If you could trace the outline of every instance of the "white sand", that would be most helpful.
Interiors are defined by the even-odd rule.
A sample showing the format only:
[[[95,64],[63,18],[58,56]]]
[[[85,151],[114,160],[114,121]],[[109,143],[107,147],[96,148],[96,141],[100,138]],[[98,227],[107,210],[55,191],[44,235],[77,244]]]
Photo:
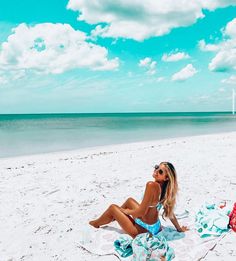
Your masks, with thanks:
[[[236,132],[220,134],[197,136],[110,146],[66,152],[0,159],[0,260],[35,260],[39,261],[52,260],[96,260],[77,246],[78,235],[88,228],[88,221],[102,213],[111,203],[121,205],[127,198],[131,196],[139,200],[143,193],[147,181],[152,179],[153,165],[162,161],[169,161],[173,163],[177,171],[180,189],[178,200],[178,208],[187,208],[192,215],[204,201],[215,202],[225,200],[230,207],[236,199]],[[236,233],[225,237],[217,247],[204,260],[236,260]],[[117,260],[108,257],[101,260]]]

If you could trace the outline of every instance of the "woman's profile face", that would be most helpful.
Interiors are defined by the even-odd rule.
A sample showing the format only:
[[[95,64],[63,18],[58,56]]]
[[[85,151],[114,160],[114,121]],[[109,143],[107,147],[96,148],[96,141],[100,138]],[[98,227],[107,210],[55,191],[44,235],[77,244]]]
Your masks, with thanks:
[[[163,164],[158,165],[160,166],[157,165],[154,167],[153,178],[155,178],[155,181],[159,182],[163,182],[167,180],[168,180],[168,176],[166,168]]]

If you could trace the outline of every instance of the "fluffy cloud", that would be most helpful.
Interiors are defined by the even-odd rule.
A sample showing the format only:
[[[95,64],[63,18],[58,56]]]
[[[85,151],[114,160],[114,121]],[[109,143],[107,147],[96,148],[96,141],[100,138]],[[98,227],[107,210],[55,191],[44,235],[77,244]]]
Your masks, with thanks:
[[[229,36],[230,37],[235,39],[236,37],[236,18],[235,18],[227,24],[225,30],[225,34]]]
[[[211,51],[216,52],[216,54],[209,64],[209,70],[219,72],[223,72],[232,70],[236,70],[236,18],[235,18],[227,24],[225,28],[223,30],[223,35],[225,38],[223,41],[217,44],[206,44],[204,40],[199,41],[199,46],[201,50],[206,51]]]
[[[40,73],[50,73],[57,74],[75,68],[88,68],[94,70],[114,70],[119,66],[119,62],[118,58],[108,60],[108,53],[107,49],[98,45],[88,42],[85,33],[78,30],[74,30],[69,24],[59,24],[45,23],[32,26],[28,26],[25,24],[21,24],[14,29],[12,34],[8,38],[6,42],[2,43],[0,50],[0,70],[33,70]]]
[[[172,81],[183,81],[193,76],[197,73],[197,71],[193,66],[192,64],[188,64],[188,65],[172,76]]]
[[[150,57],[146,57],[146,58],[140,60],[139,62],[139,66],[141,67],[145,67],[147,70],[147,74],[152,75],[154,75],[156,72],[156,68],[157,62],[152,60]]]
[[[181,52],[178,52],[174,53],[165,54],[162,56],[162,60],[166,62],[175,62],[181,60],[190,58],[190,57],[187,53]]]
[[[205,44],[207,43],[203,40],[200,40],[198,44],[199,48],[201,51],[207,51],[205,52],[210,51],[211,51],[213,52],[219,50],[219,47],[217,45],[213,44]]]
[[[221,82],[224,83],[229,84],[236,85],[236,75],[231,75],[230,77],[222,80]]]
[[[211,71],[222,72],[224,72],[229,71],[233,69],[236,70],[236,49],[227,49],[225,50],[220,50],[212,60],[209,64],[209,66],[208,66]]]
[[[236,1],[234,0],[201,0],[203,8],[205,9],[212,10],[216,10],[214,9],[218,8],[222,7],[221,8],[229,6],[233,6],[236,5]]]
[[[212,10],[218,7],[225,7],[232,4],[236,4],[233,0],[229,1],[225,0],[160,0],[156,1],[150,0],[114,0],[69,0],[67,8],[79,12],[78,20],[84,21],[90,24],[98,24],[91,34],[94,39],[98,36],[105,37],[120,38],[118,37],[133,39],[139,41],[155,36],[160,36],[169,33],[174,28],[188,26],[194,23],[199,19],[204,17],[202,10],[204,9],[208,9]]]

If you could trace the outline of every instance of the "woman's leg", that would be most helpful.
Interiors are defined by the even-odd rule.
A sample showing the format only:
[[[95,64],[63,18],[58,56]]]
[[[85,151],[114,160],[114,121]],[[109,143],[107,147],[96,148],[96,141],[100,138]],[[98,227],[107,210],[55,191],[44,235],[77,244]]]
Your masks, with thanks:
[[[137,209],[139,207],[139,203],[134,199],[131,197],[129,197],[121,206],[121,208],[128,209]],[[110,221],[112,221],[116,220],[113,218],[114,219]]]
[[[123,204],[121,207],[125,209],[127,208],[130,209],[137,209],[140,205],[136,200],[131,197],[129,197]]]
[[[121,207],[125,209],[137,209],[139,207],[139,203],[134,199],[131,197],[129,197],[122,205]],[[110,221],[112,221],[116,220],[113,218],[114,219]]]
[[[108,224],[109,223],[114,219],[116,220],[124,231],[134,238],[134,237],[140,233],[143,233],[147,231],[138,225],[137,225],[131,217],[123,213],[120,209],[120,207],[114,204],[113,204],[108,207],[108,208],[98,219],[90,221],[89,224],[97,228],[102,225]]]

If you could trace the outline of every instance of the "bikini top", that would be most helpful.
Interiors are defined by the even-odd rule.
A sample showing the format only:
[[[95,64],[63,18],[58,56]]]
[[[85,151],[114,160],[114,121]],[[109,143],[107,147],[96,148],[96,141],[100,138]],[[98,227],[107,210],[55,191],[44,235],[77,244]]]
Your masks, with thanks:
[[[156,207],[158,211],[162,208],[163,205],[162,204],[160,201],[161,199],[161,194],[159,197],[159,203],[158,201],[157,205],[151,206],[148,207]]]
[[[162,205],[163,207],[162,203],[158,202],[157,205],[151,206],[148,207],[156,207],[158,211],[159,210],[162,208]]]
[[[160,204],[161,194],[159,197],[159,203],[158,201],[157,205],[151,206],[148,207],[156,207],[159,212],[160,210],[163,206],[161,202]],[[142,198],[142,200],[144,196],[143,194]]]

